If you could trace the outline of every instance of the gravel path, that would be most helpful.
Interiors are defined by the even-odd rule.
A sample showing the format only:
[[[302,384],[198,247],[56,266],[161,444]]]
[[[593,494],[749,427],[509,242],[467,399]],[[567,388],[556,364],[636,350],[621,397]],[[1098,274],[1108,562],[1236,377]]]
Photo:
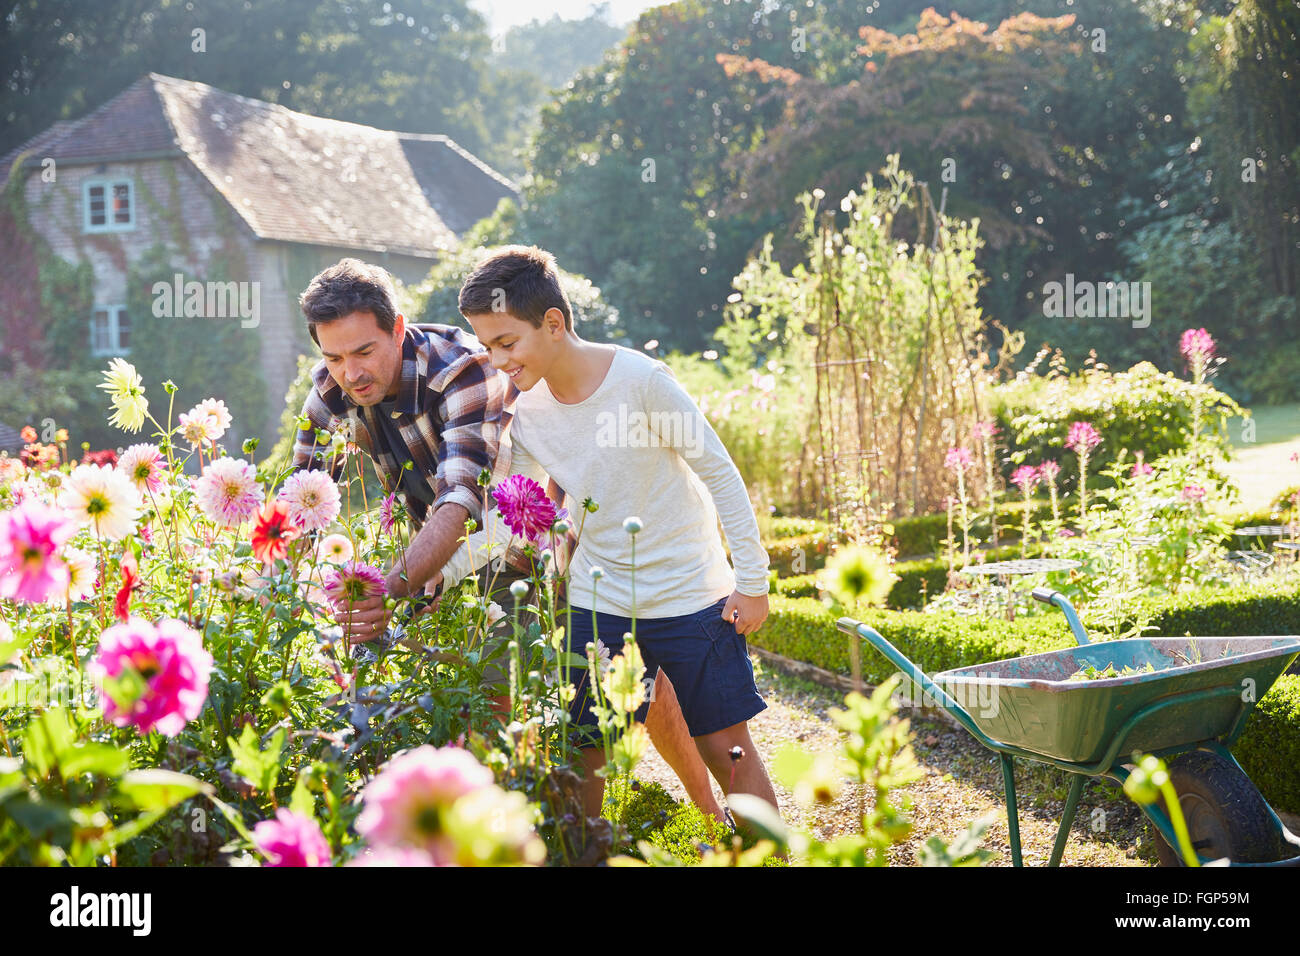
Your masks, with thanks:
[[[1011,865],[1001,773],[995,754],[978,744],[969,734],[940,721],[912,718],[913,750],[926,776],[904,790],[912,797],[913,837],[890,850],[890,865],[917,866],[916,851],[933,835],[950,844],[973,820],[992,813],[993,819],[980,844],[996,854],[987,865]],[[1145,818],[1116,786],[1091,780],[1085,786],[1062,866],[1152,866],[1155,859]],[[839,735],[826,710],[842,705],[842,696],[821,686],[785,674],[754,659],[759,688],[769,707],[750,723],[751,735],[766,758],[787,742],[795,742],[813,752],[837,750]],[[1049,858],[1069,784],[1068,775],[1048,766],[1018,762],[1016,774],[1022,848],[1025,865],[1043,865]],[[787,790],[774,781],[785,822],[824,838],[854,831],[859,787],[847,785],[835,805],[804,807],[796,804]],[[638,778],[659,783],[680,800],[686,795],[675,776],[652,747],[636,770]]]

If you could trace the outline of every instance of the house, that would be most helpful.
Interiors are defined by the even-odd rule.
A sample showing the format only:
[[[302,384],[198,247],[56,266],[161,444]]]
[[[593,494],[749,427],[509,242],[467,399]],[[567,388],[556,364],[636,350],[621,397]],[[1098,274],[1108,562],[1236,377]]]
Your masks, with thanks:
[[[346,255],[381,264],[404,282],[418,281],[470,226],[493,211],[501,198],[518,195],[515,185],[445,136],[402,133],[310,115],[194,82],[150,73],[80,120],[57,123],[0,160],[0,177],[21,177],[29,224],[68,263],[87,262],[93,271],[93,306],[85,318],[85,343],[94,356],[130,355],[148,344],[132,340],[127,277],[146,251],[163,243],[176,279],[174,289],[160,289],[152,308],[171,310],[176,320],[237,321],[256,336],[268,402],[264,442],[275,428],[299,355],[311,349],[296,298],[315,273]],[[190,284],[211,274],[216,261],[241,264],[221,282],[209,282],[197,299]]]

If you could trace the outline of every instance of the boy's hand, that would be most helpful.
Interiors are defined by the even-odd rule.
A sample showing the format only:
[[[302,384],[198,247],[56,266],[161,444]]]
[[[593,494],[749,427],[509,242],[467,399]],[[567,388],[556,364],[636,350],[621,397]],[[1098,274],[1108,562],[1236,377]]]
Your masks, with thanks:
[[[737,633],[741,635],[748,635],[757,630],[765,620],[769,612],[768,595],[752,596],[743,595],[738,591],[733,591],[723,608],[722,615],[723,619],[734,623]]]

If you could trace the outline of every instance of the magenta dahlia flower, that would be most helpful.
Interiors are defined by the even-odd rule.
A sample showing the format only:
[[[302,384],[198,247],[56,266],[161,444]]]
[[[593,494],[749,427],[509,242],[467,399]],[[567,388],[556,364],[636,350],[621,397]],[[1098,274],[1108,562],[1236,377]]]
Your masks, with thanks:
[[[425,745],[394,757],[362,791],[363,808],[356,821],[356,830],[375,847],[411,847],[427,851],[436,862],[448,862],[454,853],[454,846],[443,830],[444,816],[458,798],[494,784],[493,773],[467,751],[456,747],[435,748]]]
[[[1077,421],[1071,424],[1068,433],[1065,447],[1079,454],[1086,454],[1102,442],[1101,435],[1089,422]]]
[[[381,597],[387,593],[387,586],[382,572],[373,566],[354,560],[344,564],[336,570],[328,573],[324,582],[324,592],[336,609],[345,609],[349,605],[358,603],[372,597]]]
[[[68,569],[58,552],[75,530],[75,525],[62,511],[52,508],[33,498],[28,498],[13,510],[0,515],[0,597],[36,604],[54,598],[63,598],[69,583]]]
[[[330,847],[316,821],[309,817],[285,808],[279,808],[274,819],[263,820],[254,826],[252,835],[255,846],[267,859],[266,867],[325,867],[331,864]]]
[[[556,506],[537,482],[523,475],[511,475],[498,484],[492,491],[492,496],[503,519],[512,533],[529,541],[538,542],[551,527],[556,517]]]
[[[213,658],[204,648],[199,634],[179,620],[163,619],[157,626],[142,618],[135,618],[108,628],[100,636],[98,653],[86,670],[102,685],[104,678],[123,679],[130,669],[143,681],[143,687],[133,700],[116,700],[106,692],[100,692],[105,717],[119,727],[133,725],[143,735],[155,729],[165,736],[176,736],[188,721],[198,716],[206,699]],[[130,683],[118,685],[128,689]]]
[[[396,523],[395,508],[397,504],[396,492],[390,492],[383,500],[380,510],[380,526],[382,531],[386,534],[392,534]]]

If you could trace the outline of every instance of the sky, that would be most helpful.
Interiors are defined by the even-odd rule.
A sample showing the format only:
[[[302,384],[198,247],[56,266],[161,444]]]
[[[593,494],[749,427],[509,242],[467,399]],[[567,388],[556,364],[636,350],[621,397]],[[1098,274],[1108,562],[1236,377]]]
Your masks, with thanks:
[[[511,27],[523,24],[535,19],[548,20],[554,13],[565,19],[578,19],[587,15],[594,5],[590,0],[471,0],[471,5],[478,10],[487,18],[490,32],[494,36],[504,32]],[[608,0],[614,22],[621,25],[629,23],[645,10],[668,2],[668,0]]]

